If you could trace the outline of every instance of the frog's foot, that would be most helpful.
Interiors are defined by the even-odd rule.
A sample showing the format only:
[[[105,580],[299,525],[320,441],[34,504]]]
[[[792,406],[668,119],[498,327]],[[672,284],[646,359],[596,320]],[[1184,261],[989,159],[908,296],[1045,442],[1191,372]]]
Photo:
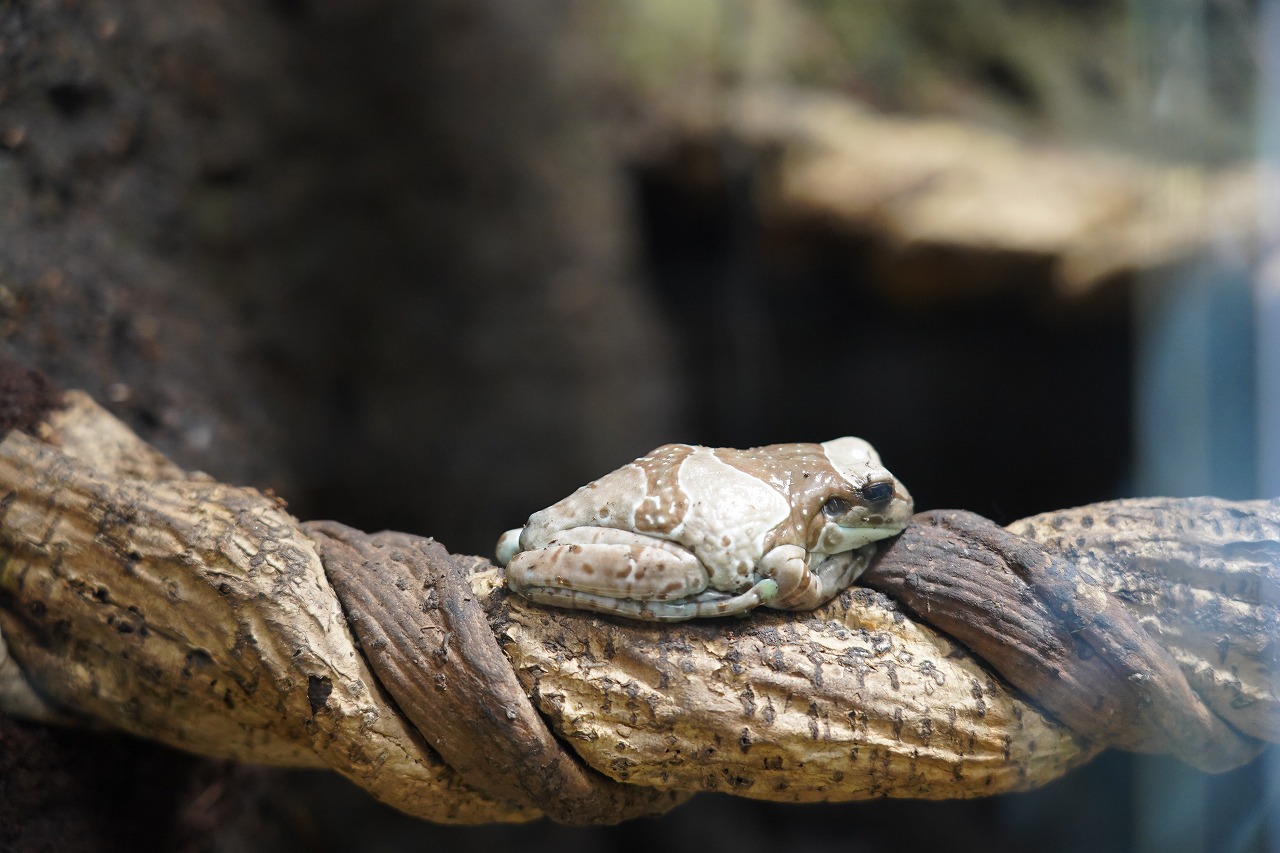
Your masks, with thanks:
[[[656,622],[674,622],[703,617],[712,617],[742,614],[769,601],[777,593],[777,583],[771,579],[764,579],[743,593],[732,595],[711,591],[679,601],[648,601],[614,597],[564,588],[532,587],[521,590],[522,594],[535,602],[548,605],[580,609]]]
[[[496,547],[496,558],[498,565],[506,566],[520,549],[519,541],[524,528],[515,528],[506,531],[499,537]]]
[[[520,551],[510,559],[505,572],[508,587],[535,600],[534,590],[567,590],[605,599],[636,599],[640,601],[669,601],[697,596],[708,587],[707,571],[692,552],[676,544],[628,531],[607,528],[582,527],[561,531],[544,547]]]
[[[778,595],[766,605],[777,609],[808,610],[822,605],[848,586],[865,570],[875,552],[875,545],[871,544],[853,550],[825,556],[811,568],[804,549],[791,545],[782,545],[774,548],[761,559],[760,569],[765,576],[774,578],[778,584]]]

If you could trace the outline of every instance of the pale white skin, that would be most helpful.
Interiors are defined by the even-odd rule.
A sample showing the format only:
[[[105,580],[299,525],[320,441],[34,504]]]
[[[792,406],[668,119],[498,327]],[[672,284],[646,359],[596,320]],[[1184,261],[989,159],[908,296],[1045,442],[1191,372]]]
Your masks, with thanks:
[[[812,609],[827,601],[855,580],[873,556],[876,542],[901,532],[912,514],[912,500],[906,489],[881,463],[877,452],[863,439],[846,437],[819,444],[788,444],[741,450],[668,444],[575,491],[571,496],[531,516],[526,526],[505,532],[498,542],[497,555],[510,589],[539,603],[578,608],[655,621],[676,621],[698,617],[740,614],[761,605],[782,609]]]

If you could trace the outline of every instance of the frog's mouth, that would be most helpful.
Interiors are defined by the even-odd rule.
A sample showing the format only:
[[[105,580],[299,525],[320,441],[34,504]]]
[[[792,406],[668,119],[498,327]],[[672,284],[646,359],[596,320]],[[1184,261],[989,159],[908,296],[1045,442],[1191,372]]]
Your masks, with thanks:
[[[877,541],[897,535],[905,528],[900,526],[848,527],[829,522],[824,525],[815,545],[811,551],[825,556],[854,550]]]

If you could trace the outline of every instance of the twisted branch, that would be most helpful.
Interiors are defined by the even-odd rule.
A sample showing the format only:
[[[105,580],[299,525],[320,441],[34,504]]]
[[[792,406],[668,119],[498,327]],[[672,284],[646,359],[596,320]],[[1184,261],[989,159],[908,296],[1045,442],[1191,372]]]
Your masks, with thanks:
[[[878,796],[969,797],[1034,787],[1060,775],[1108,746],[1171,754],[1216,771],[1250,760],[1277,723],[1275,575],[1280,556],[1280,502],[1126,500],[1028,519],[1005,530],[966,512],[925,513],[881,555],[857,586],[813,613],[753,613],[749,619],[655,625],[539,607],[507,594],[496,570],[482,559],[452,556],[433,541],[398,533],[365,534],[332,522],[298,523],[275,499],[176,468],[84,395],[70,392],[63,407],[18,420],[0,447],[0,637],[0,711],[27,717],[73,716],[209,755],[282,765],[331,767],[407,813],[442,822],[518,821],[546,815],[567,823],[605,823],[662,811],[705,789],[783,801],[844,800]],[[21,397],[0,381],[0,404]]]

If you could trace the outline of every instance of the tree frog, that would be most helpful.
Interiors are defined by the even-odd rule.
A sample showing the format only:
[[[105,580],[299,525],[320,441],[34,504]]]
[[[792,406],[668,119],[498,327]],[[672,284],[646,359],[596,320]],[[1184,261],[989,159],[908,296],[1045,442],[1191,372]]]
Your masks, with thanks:
[[[877,541],[901,533],[913,511],[912,498],[904,486],[882,465],[875,449],[861,438],[845,437],[822,443],[779,444],[743,450],[669,443],[581,488],[563,500],[532,515],[524,527],[507,531],[499,540],[496,554],[510,589],[536,602],[660,622],[742,613],[760,605],[789,610],[815,609],[850,584],[867,567]]]

